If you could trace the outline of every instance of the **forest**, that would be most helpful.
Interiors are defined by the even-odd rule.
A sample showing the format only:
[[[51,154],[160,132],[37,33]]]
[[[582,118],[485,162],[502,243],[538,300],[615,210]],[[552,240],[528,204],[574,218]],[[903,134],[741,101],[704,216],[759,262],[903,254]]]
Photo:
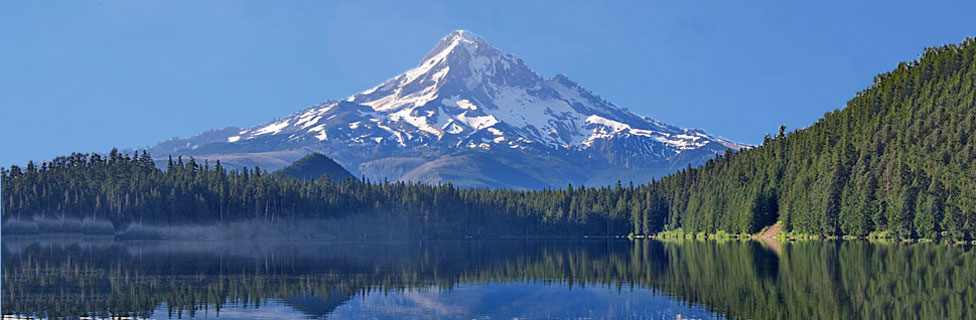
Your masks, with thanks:
[[[650,234],[667,231],[744,234],[755,233],[779,221],[789,233],[824,236],[972,239],[976,230],[976,129],[976,46],[971,38],[960,44],[929,48],[914,62],[900,64],[895,70],[875,77],[873,85],[857,94],[843,110],[834,110],[807,128],[766,137],[761,146],[723,153],[700,167],[684,169],[660,180],[637,186],[631,184],[599,187],[571,186],[548,190],[458,189],[449,184],[436,185],[356,179],[295,179],[254,168],[229,170],[216,163],[170,158],[166,170],[157,168],[149,154],[75,154],[36,164],[0,170],[4,233],[16,230],[6,227],[8,221],[40,218],[108,220],[117,226],[131,223],[177,225],[247,220],[280,221],[335,218],[375,211],[406,218],[426,237],[554,236]]]
[[[902,63],[893,71],[875,77],[873,86],[857,94],[844,109],[831,112],[809,127],[786,134],[783,127],[775,137],[767,137],[761,146],[719,156],[700,167],[688,169],[667,177],[651,187],[667,200],[669,208],[665,228],[712,232],[753,232],[778,220],[792,233],[833,236],[872,236],[898,238],[934,238],[971,239],[976,225],[976,99],[976,46],[970,37],[959,45],[948,45],[927,49],[916,62]]]
[[[580,188],[569,187],[561,190],[523,191],[456,188],[449,184],[434,185],[402,182],[375,182],[353,178],[333,182],[327,175],[314,180],[293,178],[259,169],[226,170],[220,163],[199,163],[192,159],[169,159],[166,170],[157,168],[148,154],[124,155],[113,149],[106,158],[98,154],[74,154],[37,165],[30,163],[24,168],[2,169],[4,222],[38,219],[81,219],[110,221],[117,227],[133,224],[179,226],[244,220],[273,222],[332,219],[378,212],[403,218],[425,238],[464,237],[587,235],[626,235],[631,229],[629,217],[637,215],[634,210],[651,210],[654,202],[647,188],[626,187]],[[18,229],[5,227],[4,233],[18,233]]]

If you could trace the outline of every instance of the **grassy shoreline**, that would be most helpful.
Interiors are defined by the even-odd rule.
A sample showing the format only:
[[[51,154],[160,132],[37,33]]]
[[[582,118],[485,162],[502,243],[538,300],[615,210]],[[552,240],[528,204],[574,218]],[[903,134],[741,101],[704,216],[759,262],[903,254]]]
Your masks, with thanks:
[[[769,226],[754,234],[746,233],[735,234],[720,230],[714,233],[685,231],[680,228],[674,230],[664,231],[650,235],[627,235],[631,239],[642,239],[673,240],[677,239],[690,240],[762,240],[766,239],[786,242],[816,240],[830,240],[863,241],[886,243],[941,243],[959,245],[976,245],[976,240],[956,240],[945,237],[935,239],[925,238],[900,238],[892,236],[889,232],[873,232],[865,236],[830,236],[779,231],[772,237],[762,237],[771,226]]]

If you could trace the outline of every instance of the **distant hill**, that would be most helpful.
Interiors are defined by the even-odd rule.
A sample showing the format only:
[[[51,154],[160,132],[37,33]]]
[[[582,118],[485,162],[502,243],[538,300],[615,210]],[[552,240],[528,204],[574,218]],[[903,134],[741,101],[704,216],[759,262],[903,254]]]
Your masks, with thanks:
[[[320,153],[310,153],[299,160],[275,172],[276,173],[299,179],[314,180],[325,175],[329,175],[330,179],[334,181],[340,181],[349,178],[355,178],[351,173],[330,158]]]

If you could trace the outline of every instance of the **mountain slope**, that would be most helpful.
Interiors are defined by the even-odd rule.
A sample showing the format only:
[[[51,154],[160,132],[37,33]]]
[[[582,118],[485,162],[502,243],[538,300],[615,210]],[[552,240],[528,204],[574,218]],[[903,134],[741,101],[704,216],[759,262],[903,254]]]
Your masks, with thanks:
[[[418,66],[375,87],[340,101],[328,101],[262,125],[246,129],[230,128],[206,133],[190,138],[165,141],[150,150],[155,155],[191,155],[198,158],[219,159],[230,165],[246,165],[276,168],[309,152],[320,152],[333,158],[357,175],[361,174],[371,179],[418,179],[429,182],[454,182],[464,186],[531,188],[578,183],[604,184],[617,180],[631,180],[634,172],[643,172],[642,179],[666,174],[690,164],[697,164],[728,148],[739,149],[742,145],[711,136],[700,130],[678,128],[635,114],[602,99],[562,75],[545,78],[530,70],[520,58],[500,51],[478,36],[466,31],[454,31],[440,41]],[[469,172],[456,168],[457,160],[473,153],[486,155],[496,161],[519,163],[521,167],[500,174],[528,177],[514,180],[497,176],[490,168]],[[557,167],[545,165],[554,159],[566,166]],[[461,181],[482,181],[469,184]]]
[[[355,177],[340,165],[326,156],[319,153],[311,153],[301,159],[275,172],[283,175],[299,179],[310,180],[314,180],[326,175],[333,181],[339,181]]]
[[[895,70],[877,77],[873,86],[857,94],[844,109],[831,112],[808,128],[766,139],[760,147],[718,157],[701,167],[667,177],[655,185],[655,193],[668,198],[668,212],[647,219],[663,218],[670,229],[682,228],[686,231],[707,231],[754,232],[777,221],[788,231],[807,234],[864,236],[873,233],[878,236],[971,239],[976,229],[976,70],[976,41],[968,39],[961,44],[928,49],[918,61],[900,64]]]

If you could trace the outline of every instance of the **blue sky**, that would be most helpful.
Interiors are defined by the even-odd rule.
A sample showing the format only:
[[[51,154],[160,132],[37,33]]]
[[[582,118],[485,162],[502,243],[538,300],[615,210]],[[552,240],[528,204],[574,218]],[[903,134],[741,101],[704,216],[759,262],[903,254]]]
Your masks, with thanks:
[[[343,98],[371,87],[416,65],[440,38],[456,28],[475,32],[502,50],[520,56],[542,75],[564,74],[608,100],[658,120],[685,127],[702,128],[715,135],[754,145],[783,124],[792,129],[805,127],[871,84],[874,75],[894,68],[898,62],[915,59],[924,47],[961,42],[966,36],[976,36],[976,2],[820,1],[685,1],[662,2],[542,1],[65,1],[59,2],[2,0],[0,10],[0,165],[20,164],[75,152],[104,152],[109,149],[146,146],[165,139],[228,126],[253,126],[326,100]]]

